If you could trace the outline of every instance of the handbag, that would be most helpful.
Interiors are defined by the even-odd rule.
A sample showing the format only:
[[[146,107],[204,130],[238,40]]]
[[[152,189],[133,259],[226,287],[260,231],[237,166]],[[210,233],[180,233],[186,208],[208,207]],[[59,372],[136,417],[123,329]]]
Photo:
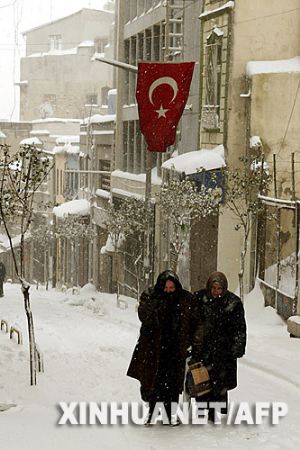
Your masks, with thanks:
[[[210,392],[211,390],[210,378],[209,373],[207,369],[202,362],[196,362],[198,363],[189,364],[189,368],[187,372],[186,378],[186,382],[185,384],[187,393],[192,397],[199,397]]]

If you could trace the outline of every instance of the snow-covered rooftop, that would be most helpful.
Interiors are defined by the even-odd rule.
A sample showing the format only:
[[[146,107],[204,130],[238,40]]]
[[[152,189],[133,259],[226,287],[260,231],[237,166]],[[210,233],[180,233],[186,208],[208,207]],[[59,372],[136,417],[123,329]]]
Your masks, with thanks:
[[[22,140],[21,142],[20,140],[20,145],[42,145],[42,143],[39,139],[38,137],[30,137],[32,138],[27,138]]]
[[[72,55],[77,54],[77,51],[78,47],[68,49],[64,50],[55,49],[57,50],[49,50],[48,52],[44,52],[34,53],[27,56],[27,57],[32,58],[50,56],[55,56],[68,55]]]
[[[83,42],[79,43],[78,47],[94,47],[95,45],[94,41],[90,40],[85,40],[87,41],[81,41]]]
[[[116,118],[116,115],[114,114],[108,114],[104,115],[98,114],[93,115],[93,116],[85,118],[82,122],[84,124],[100,123],[115,122]]]
[[[90,203],[85,199],[81,199],[77,200],[73,200],[68,202],[66,202],[58,206],[53,208],[53,213],[59,218],[64,218],[64,216],[69,215],[76,215],[85,216],[90,214]]]
[[[28,33],[44,27],[54,23],[56,23],[63,20],[68,19],[75,15],[81,14],[82,12],[86,10],[99,12],[108,14],[109,15],[114,14],[114,12],[112,11],[102,9],[86,7],[75,12],[51,21],[49,21],[35,27],[29,29],[22,32],[23,35],[26,35]]]
[[[53,153],[56,154],[68,153],[69,154],[79,154],[80,150],[79,146],[77,145],[71,145],[70,143],[66,143],[66,144],[58,146],[55,146],[53,149]]]
[[[204,12],[200,14],[199,18],[201,19],[208,16],[213,15],[217,13],[221,12],[227,9],[233,9],[234,7],[234,1],[228,1],[228,2],[220,7],[210,10],[204,11]]]
[[[213,149],[204,149],[190,152],[179,155],[169,159],[162,164],[162,168],[167,169],[173,169],[178,172],[189,174],[195,173],[199,170],[203,169],[206,170],[210,170],[219,169],[226,166],[224,155],[224,149],[223,145],[219,145]]]
[[[45,130],[47,129],[43,130],[34,130],[30,131],[30,134],[33,135],[40,135],[40,136],[44,135],[48,135],[50,134],[49,130]]]
[[[259,61],[248,61],[246,68],[246,72],[249,77],[259,74],[266,73],[300,73],[300,56],[295,57],[290,59],[281,60]]]
[[[56,118],[50,117],[52,118],[38,119],[32,120],[31,123],[50,123],[54,122],[63,123],[79,123],[82,121],[79,119],[72,119],[60,118]]]
[[[79,135],[61,135],[56,138],[56,144],[61,144],[74,143],[78,143],[80,142],[80,138]]]

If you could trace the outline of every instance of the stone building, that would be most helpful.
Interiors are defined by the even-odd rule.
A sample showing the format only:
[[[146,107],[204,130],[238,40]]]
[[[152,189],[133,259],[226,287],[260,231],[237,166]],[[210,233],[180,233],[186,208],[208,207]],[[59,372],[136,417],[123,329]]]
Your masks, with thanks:
[[[31,120],[39,118],[57,117],[62,118],[82,118],[100,111],[101,105],[107,104],[107,92],[112,86],[112,69],[106,65],[99,70],[99,65],[90,60],[96,51],[103,54],[108,43],[114,16],[112,12],[84,8],[76,13],[37,27],[25,32],[26,42],[26,56],[21,59],[20,97],[20,116],[22,120]]]
[[[112,288],[111,283],[111,257],[103,252],[101,254],[101,248],[105,247],[108,235],[104,221],[107,207],[111,198],[110,190],[111,188],[111,174],[114,155],[114,144],[115,124],[116,118],[113,98],[117,95],[115,90],[109,91],[109,99],[112,103],[106,115],[96,115],[87,118],[81,123],[80,140],[80,147],[82,152],[81,165],[81,171],[79,185],[80,189],[79,193],[80,197],[88,200],[91,205],[90,220],[93,225],[95,232],[95,237],[89,246],[90,261],[88,277],[101,290],[110,292]]]
[[[299,6],[298,0],[286,2],[256,1],[232,2],[206,0],[199,18],[201,23],[200,82],[201,95],[200,102],[200,146],[212,148],[220,143],[224,145],[226,162],[229,167],[237,167],[241,156],[263,155],[272,177],[276,171],[276,193],[274,187],[269,195],[292,200],[292,184],[291,153],[296,151],[299,139],[299,131],[296,126],[299,117],[298,98],[300,45],[297,36],[300,18],[296,12]],[[219,216],[218,237],[218,268],[228,273],[230,286],[234,289],[237,283],[241,244],[241,235],[232,231],[236,221],[230,214],[226,213]],[[261,244],[262,224],[254,225],[248,247],[248,265],[246,280],[248,286],[252,287],[259,265],[259,256],[256,251],[257,233]],[[286,241],[286,249],[281,245],[281,260],[291,254],[291,238],[296,244],[295,229],[287,230],[287,223],[293,223],[290,217],[281,221],[282,234]],[[276,235],[274,227],[269,225],[266,251],[271,247],[275,248]],[[273,250],[273,259],[269,256],[260,268],[260,272],[275,264]],[[297,194],[299,184],[296,176],[294,194]],[[277,165],[277,172],[274,167],[274,154]],[[274,284],[279,287],[277,279]]]

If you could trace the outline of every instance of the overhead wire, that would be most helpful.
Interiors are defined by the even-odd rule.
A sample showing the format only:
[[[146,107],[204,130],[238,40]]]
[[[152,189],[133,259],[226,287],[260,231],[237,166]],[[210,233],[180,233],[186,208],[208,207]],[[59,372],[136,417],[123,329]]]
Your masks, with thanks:
[[[13,6],[17,1],[18,0],[14,0],[10,3],[8,3],[4,5],[0,5],[0,9],[3,9],[7,7]]]

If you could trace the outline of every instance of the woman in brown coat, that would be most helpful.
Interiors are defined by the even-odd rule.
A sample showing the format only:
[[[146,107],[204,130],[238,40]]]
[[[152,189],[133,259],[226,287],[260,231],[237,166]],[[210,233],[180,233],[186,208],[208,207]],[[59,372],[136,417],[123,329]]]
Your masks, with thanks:
[[[139,318],[141,322],[140,335],[131,360],[127,375],[140,381],[141,385],[141,395],[143,400],[149,403],[149,423],[151,418],[156,402],[163,402],[169,419],[171,418],[171,402],[178,402],[179,395],[183,389],[185,370],[185,363],[189,347],[193,344],[193,351],[199,353],[202,342],[202,324],[198,317],[195,317],[194,299],[190,292],[183,289],[177,276],[174,272],[167,270],[159,275],[155,286],[142,293],[138,310]]]
[[[228,391],[234,389],[237,385],[237,359],[242,357],[245,353],[246,339],[246,325],[243,305],[239,297],[228,290],[228,284],[226,276],[221,272],[213,272],[208,279],[206,288],[195,293],[196,302],[202,321],[204,328],[204,337],[203,346],[198,354],[193,353],[194,357],[197,361],[201,360],[209,371],[211,382],[211,392],[205,396],[200,397],[200,401],[205,402],[222,402],[226,405],[222,410],[223,413],[227,414],[228,396]],[[214,421],[214,411],[212,408],[209,412],[209,418]]]

